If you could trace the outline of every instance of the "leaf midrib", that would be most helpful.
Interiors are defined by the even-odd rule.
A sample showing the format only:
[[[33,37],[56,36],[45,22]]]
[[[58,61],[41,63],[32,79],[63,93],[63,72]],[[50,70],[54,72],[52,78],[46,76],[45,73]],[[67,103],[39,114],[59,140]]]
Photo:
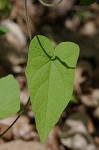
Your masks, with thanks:
[[[46,111],[45,116],[44,123],[43,134],[43,138],[45,138],[45,131],[46,123],[49,123],[45,121],[47,120],[47,113],[50,112],[46,110],[48,110],[49,103],[48,105],[49,101],[50,89],[49,91],[50,87],[50,80],[51,74],[50,76],[51,72],[52,63],[55,65],[61,77],[63,84],[64,86],[64,83],[63,79],[61,75],[61,73],[56,65],[54,61],[50,60],[49,74],[48,81],[48,94],[47,98],[48,96],[46,103],[46,109],[45,113]],[[61,62],[60,61],[60,63],[61,63]],[[64,87],[64,88],[65,88],[66,87]],[[54,114],[53,115],[54,117]]]

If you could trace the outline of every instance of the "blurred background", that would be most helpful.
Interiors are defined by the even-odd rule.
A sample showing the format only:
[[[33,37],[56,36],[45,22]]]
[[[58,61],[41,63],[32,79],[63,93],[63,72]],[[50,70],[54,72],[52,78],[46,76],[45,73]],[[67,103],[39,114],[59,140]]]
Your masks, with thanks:
[[[56,7],[52,7],[48,8],[41,5],[38,0],[27,0],[28,6],[28,11],[30,27],[31,33],[33,38],[37,34],[42,34],[48,37],[52,42],[54,46],[55,46],[62,41],[69,41],[76,42],[80,47],[80,54],[78,62],[75,73],[74,92],[72,99],[68,106],[64,111],[59,120],[59,121],[51,132],[49,136],[45,145],[42,145],[40,142],[39,136],[36,129],[34,115],[30,105],[21,117],[15,124],[0,140],[0,150],[53,150],[99,150],[99,5],[95,3],[91,5],[86,7],[82,7],[74,4],[74,0],[63,0],[61,4]],[[18,81],[20,87],[21,93],[21,105],[24,106],[29,98],[27,83],[25,75],[25,68],[27,63],[27,59],[29,40],[29,36],[26,21],[25,11],[24,4],[24,0],[0,0],[0,61],[0,78],[5,76],[9,74],[13,74]],[[13,122],[17,115],[6,119],[0,120],[0,134]],[[46,0],[46,2],[54,3],[58,0]]]

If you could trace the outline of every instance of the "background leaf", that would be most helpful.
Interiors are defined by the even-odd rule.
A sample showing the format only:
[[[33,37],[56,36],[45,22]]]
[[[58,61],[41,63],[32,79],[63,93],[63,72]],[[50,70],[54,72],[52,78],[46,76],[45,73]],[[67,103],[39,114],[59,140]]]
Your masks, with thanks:
[[[5,34],[9,32],[9,29],[5,27],[0,27],[0,36]]]
[[[0,14],[4,13],[5,14],[9,12],[11,8],[11,3],[7,0],[0,0]]]
[[[73,95],[72,96],[70,102],[73,103],[77,104],[78,103],[78,99]]]
[[[32,103],[32,106],[34,113],[36,121],[36,125],[39,133],[40,134],[41,142],[44,143],[49,133],[53,127],[57,122],[61,114],[67,105],[71,98],[73,90],[74,74],[75,71],[74,68],[68,67],[62,62],[61,57],[59,58],[58,54],[54,53],[54,51],[58,51],[58,47],[54,50],[50,41],[50,40],[43,36],[36,36],[31,42],[29,50],[28,61],[26,72],[30,94],[30,98]],[[71,51],[74,56],[72,56],[74,64],[73,67],[75,67],[78,57],[79,50],[78,49],[75,51],[75,46],[72,50],[70,47],[69,49],[67,44],[65,44],[63,48],[66,51],[65,56],[70,53],[71,55]],[[64,53],[61,48],[61,56],[65,54]],[[66,57],[67,62],[70,66],[70,62],[68,61],[68,57]],[[57,56],[56,58],[54,57]]]
[[[0,79],[0,118],[5,118],[10,117],[10,116],[15,114],[15,113],[19,111],[20,107],[20,90],[18,84],[18,83],[14,78],[12,75],[10,75],[6,77]]]
[[[96,0],[80,0],[80,5],[89,5],[96,2]]]

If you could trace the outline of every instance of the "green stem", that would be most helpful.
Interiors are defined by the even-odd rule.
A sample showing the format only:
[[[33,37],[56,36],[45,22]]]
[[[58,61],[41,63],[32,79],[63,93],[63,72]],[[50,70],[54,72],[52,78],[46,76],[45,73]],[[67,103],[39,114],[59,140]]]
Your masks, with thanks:
[[[45,6],[50,7],[56,6],[62,2],[64,0],[60,0],[59,2],[51,4],[46,3],[42,0],[39,0],[40,3]]]
[[[19,113],[17,117],[12,123],[4,132],[0,134],[0,138],[5,134],[7,133],[10,128],[14,125],[24,112],[29,104],[30,102],[30,98],[29,98],[25,106],[24,107]],[[31,34],[31,31],[29,27],[29,20],[27,6],[27,0],[25,0],[25,6],[26,18],[27,26],[30,40],[30,42],[32,38]]]

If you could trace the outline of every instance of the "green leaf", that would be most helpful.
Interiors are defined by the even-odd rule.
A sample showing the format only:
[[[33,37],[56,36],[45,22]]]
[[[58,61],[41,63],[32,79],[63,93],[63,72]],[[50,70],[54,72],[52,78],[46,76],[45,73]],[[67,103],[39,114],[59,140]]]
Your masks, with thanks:
[[[10,117],[10,116],[15,114],[15,113],[19,111],[20,107],[20,92],[19,88],[18,83],[14,78],[12,75],[10,75],[6,77],[0,79],[0,118],[5,118]]]
[[[5,34],[9,32],[9,29],[5,27],[0,27],[0,36]]]
[[[96,2],[96,0],[80,0],[80,5],[89,5]]]
[[[64,42],[60,44],[54,49],[50,41],[50,40],[43,36],[38,36],[34,37],[30,44],[28,57],[28,61],[26,70],[26,74],[30,93],[30,97],[36,121],[36,125],[40,136],[41,142],[44,143],[49,133],[54,126],[57,122],[60,116],[70,100],[72,95],[73,89],[75,66],[78,58],[79,52],[79,48],[76,44],[68,42]]]

